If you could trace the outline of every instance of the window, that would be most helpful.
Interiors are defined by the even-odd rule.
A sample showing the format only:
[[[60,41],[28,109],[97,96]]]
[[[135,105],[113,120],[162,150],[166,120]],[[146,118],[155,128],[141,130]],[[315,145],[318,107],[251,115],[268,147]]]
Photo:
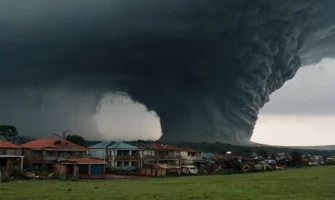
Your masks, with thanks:
[[[7,151],[6,153],[6,149],[0,149],[0,155],[6,155]]]
[[[75,152],[75,157],[82,157],[82,152]]]
[[[52,156],[52,152],[50,151],[45,151],[45,156],[47,157],[51,157]]]
[[[133,161],[132,160],[131,165],[132,167],[136,167],[137,166],[137,162]]]
[[[150,156],[154,156],[154,151],[148,150],[146,151],[144,151],[144,155]]]
[[[118,161],[117,162],[117,167],[121,167],[122,166],[122,162]]]
[[[58,157],[60,158],[64,158],[64,154],[65,156],[64,152],[60,151],[58,152],[57,153]]]
[[[196,156],[195,153],[189,152],[188,155],[190,157],[195,157]]]
[[[121,150],[117,150],[117,156],[129,156],[130,155],[130,151]]]
[[[139,156],[139,151],[131,151],[131,155],[134,156]]]
[[[124,161],[124,162],[123,166],[128,167],[129,165],[129,161]]]
[[[42,156],[42,151],[32,150],[31,153],[32,156]]]

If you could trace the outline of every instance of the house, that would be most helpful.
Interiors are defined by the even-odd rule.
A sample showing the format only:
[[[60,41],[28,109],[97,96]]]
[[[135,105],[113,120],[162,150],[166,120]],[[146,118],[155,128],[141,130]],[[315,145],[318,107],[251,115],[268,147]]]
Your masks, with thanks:
[[[63,175],[76,177],[83,178],[104,178],[105,176],[105,166],[106,162],[104,160],[95,158],[67,158],[69,159],[64,159],[56,161],[54,167],[54,173],[57,175]]]
[[[142,150],[138,148],[139,147],[127,143],[121,142],[117,142],[107,146],[107,156],[108,166],[114,169],[119,170],[136,170],[142,167],[141,156]]]
[[[335,156],[328,156],[325,161],[325,164],[330,165],[334,165],[335,163]]]
[[[309,158],[302,157],[299,162],[299,165],[304,166],[309,166],[313,165],[313,161]]]
[[[155,147],[156,153],[155,152],[156,163],[169,165],[170,166],[180,166],[181,164],[181,159],[180,148],[172,146],[165,144],[157,143],[153,143],[152,146]]]
[[[141,149],[140,154],[141,159],[142,163],[142,167],[144,163],[145,164],[154,164],[155,162],[155,147],[152,146],[152,142],[148,141],[138,140],[139,141],[135,141],[127,142],[127,143],[137,147],[140,149]]]
[[[0,140],[0,170],[1,172],[6,174],[6,175],[10,174],[13,170],[13,169],[17,168],[22,169],[23,167],[23,162],[24,156],[22,156],[22,151],[20,146],[16,145],[5,140]]]
[[[194,165],[196,161],[200,161],[202,160],[201,151],[189,148],[181,148],[180,150],[181,160],[181,164],[184,165]]]
[[[163,164],[155,163],[157,164],[145,164],[140,170],[140,175],[143,176],[162,177],[169,175],[175,175],[180,176],[182,172],[182,170],[180,166],[174,166]]]
[[[25,160],[25,164],[43,168],[49,170],[53,169],[54,161],[61,160],[71,159],[76,158],[81,158],[87,155],[88,149],[70,142],[64,139],[56,138],[41,138],[43,139],[38,139],[24,144],[20,146],[23,150],[26,158]]]
[[[102,142],[89,147],[88,146],[88,151],[89,155],[93,158],[97,158],[105,160],[107,160],[107,147],[110,145],[116,143],[114,142],[109,141],[105,142]]]

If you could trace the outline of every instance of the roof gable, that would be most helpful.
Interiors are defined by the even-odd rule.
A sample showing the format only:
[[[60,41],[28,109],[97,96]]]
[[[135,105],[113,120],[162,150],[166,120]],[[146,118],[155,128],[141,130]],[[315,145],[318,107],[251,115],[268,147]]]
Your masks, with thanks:
[[[138,149],[138,147],[133,145],[122,142],[118,142],[120,143],[115,143],[107,147],[107,149]]]

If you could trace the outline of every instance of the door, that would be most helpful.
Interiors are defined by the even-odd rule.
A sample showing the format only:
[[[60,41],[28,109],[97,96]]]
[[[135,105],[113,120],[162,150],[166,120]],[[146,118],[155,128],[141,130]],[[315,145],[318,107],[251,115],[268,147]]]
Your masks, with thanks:
[[[91,175],[102,175],[103,173],[103,169],[104,165],[100,164],[92,164],[91,167]]]

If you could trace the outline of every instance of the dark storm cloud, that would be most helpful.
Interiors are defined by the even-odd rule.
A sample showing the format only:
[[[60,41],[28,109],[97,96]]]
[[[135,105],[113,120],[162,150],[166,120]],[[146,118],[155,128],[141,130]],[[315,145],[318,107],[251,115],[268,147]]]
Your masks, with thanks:
[[[215,141],[219,140],[227,142],[238,143],[248,142],[252,134],[260,108],[269,100],[269,95],[294,76],[301,65],[318,62],[322,57],[334,55],[330,46],[333,41],[333,15],[334,2],[330,0],[259,0],[255,1],[245,0],[234,1],[226,0],[191,1],[183,0],[142,0],[138,1],[104,0],[99,1],[87,0],[58,1],[48,2],[40,0],[26,1],[12,1],[6,0],[0,2],[0,57],[1,74],[0,84],[4,89],[1,95],[3,115],[0,120],[6,120],[6,115],[13,116],[13,122],[25,121],[29,127],[28,116],[35,113],[37,108],[44,105],[46,111],[38,116],[47,120],[44,127],[66,124],[77,127],[94,115],[97,103],[103,94],[110,91],[122,91],[128,93],[134,100],[144,104],[149,110],[154,110],[160,117],[164,140]],[[72,96],[71,100],[65,101],[66,97],[61,97],[51,100],[47,98],[36,98],[46,93],[53,96],[55,90],[64,91]],[[19,90],[24,85],[33,90],[31,99],[23,100],[20,95],[26,94]],[[83,101],[84,107],[71,107],[62,102],[73,104]],[[26,115],[15,114],[26,107]],[[66,113],[73,117],[57,120]],[[79,95],[77,91],[86,91]]]

